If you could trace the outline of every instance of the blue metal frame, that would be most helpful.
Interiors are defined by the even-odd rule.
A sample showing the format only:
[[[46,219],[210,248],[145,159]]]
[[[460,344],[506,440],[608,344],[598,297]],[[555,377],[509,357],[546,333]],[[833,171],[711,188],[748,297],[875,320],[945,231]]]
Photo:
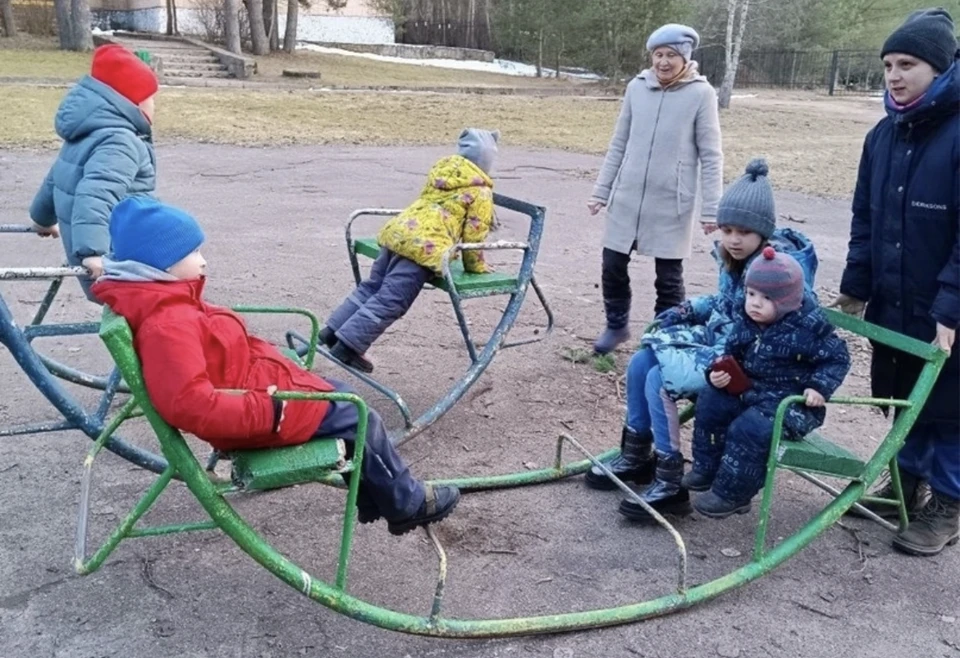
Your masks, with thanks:
[[[534,269],[544,228],[545,208],[495,193],[494,202],[496,206],[529,216],[530,223],[526,242],[499,242],[479,244],[459,244],[444,253],[442,267],[443,275],[471,363],[465,374],[428,410],[415,419],[400,394],[369,376],[341,363],[321,347],[318,353],[381,393],[396,405],[404,419],[404,428],[391,434],[392,443],[399,445],[415,437],[435,422],[454,406],[487,368],[500,350],[541,341],[552,332],[554,321],[553,312],[534,277]],[[519,250],[523,252],[515,288],[511,290],[462,294],[457,288],[450,269],[450,261],[465,250],[499,250]],[[510,298],[499,322],[480,350],[471,337],[462,302],[465,298],[489,296],[494,294],[509,294]],[[506,338],[516,321],[524,302],[527,290],[532,287],[545,313],[547,321],[546,328],[535,338],[507,342]],[[392,216],[401,211],[389,209],[360,209],[351,214],[345,230],[346,240],[352,273],[358,286],[362,278],[352,231],[354,220],[364,216]],[[288,332],[287,338],[289,345],[300,353],[305,349],[305,339],[294,332]]]

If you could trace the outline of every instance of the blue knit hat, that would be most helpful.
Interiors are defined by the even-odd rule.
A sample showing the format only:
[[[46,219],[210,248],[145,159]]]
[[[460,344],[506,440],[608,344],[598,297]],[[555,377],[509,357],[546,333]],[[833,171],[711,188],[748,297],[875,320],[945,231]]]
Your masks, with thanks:
[[[700,40],[698,33],[692,27],[671,23],[660,27],[651,34],[646,44],[647,50],[651,52],[662,46],[670,47],[683,57],[688,62],[691,58],[694,50],[698,47]]]
[[[881,51],[881,58],[895,52],[911,55],[927,62],[938,72],[943,73],[952,65],[957,54],[958,44],[954,31],[954,23],[950,14],[943,8],[930,8],[913,12],[887,39]]]
[[[748,268],[745,277],[745,286],[767,296],[775,306],[778,320],[787,314],[801,308],[804,296],[804,276],[802,268],[797,260],[790,255],[776,252],[773,247],[766,246],[759,257],[754,259]]]
[[[112,259],[118,261],[134,261],[148,265],[158,270],[165,271],[200,247],[206,238],[196,219],[180,209],[159,202],[149,197],[138,196],[125,199],[115,206],[111,215],[109,228],[112,244]]]
[[[728,187],[723,194],[719,203],[716,222],[719,227],[731,226],[756,232],[765,239],[770,239],[776,227],[776,211],[772,188],[767,177],[770,169],[764,159],[754,159],[747,166],[744,175]]]
[[[461,133],[458,143],[458,154],[474,163],[483,171],[489,175],[492,169],[494,161],[498,152],[499,131],[491,131],[473,128],[468,128]]]

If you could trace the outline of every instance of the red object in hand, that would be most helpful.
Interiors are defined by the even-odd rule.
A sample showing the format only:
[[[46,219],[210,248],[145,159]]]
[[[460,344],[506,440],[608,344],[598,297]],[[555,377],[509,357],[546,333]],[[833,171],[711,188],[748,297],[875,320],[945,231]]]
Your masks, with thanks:
[[[752,383],[743,371],[738,362],[732,356],[726,355],[717,360],[710,369],[715,372],[723,372],[728,374],[731,378],[730,383],[726,386],[724,390],[732,395],[740,395],[752,387]]]

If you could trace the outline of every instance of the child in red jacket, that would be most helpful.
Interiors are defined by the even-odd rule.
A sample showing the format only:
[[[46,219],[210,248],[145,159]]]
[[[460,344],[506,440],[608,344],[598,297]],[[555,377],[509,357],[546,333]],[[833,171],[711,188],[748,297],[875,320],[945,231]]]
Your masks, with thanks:
[[[272,345],[249,334],[241,317],[227,308],[210,305],[202,299],[206,263],[198,250],[205,237],[196,220],[185,212],[145,197],[130,197],[114,207],[109,224],[113,252],[104,261],[104,274],[93,287],[95,296],[130,323],[148,394],[161,417],[172,426],[193,434],[221,451],[298,445],[314,438],[337,437],[351,443],[356,437],[358,413],[353,404],[313,400],[280,402],[270,395],[276,390],[307,392],[352,391],[342,383],[325,380],[295,365]],[[384,516],[390,532],[397,535],[447,517],[460,500],[457,487],[428,487],[413,477],[388,438],[382,420],[372,409],[369,413],[358,506],[360,523],[370,523]],[[245,394],[226,393],[222,389],[243,389]]]

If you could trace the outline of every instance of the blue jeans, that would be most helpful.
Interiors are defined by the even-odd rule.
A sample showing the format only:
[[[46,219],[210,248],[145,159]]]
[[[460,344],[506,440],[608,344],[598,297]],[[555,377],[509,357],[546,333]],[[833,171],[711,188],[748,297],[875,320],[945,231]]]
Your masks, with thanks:
[[[900,469],[917,477],[928,480],[931,488],[941,494],[960,501],[960,433],[955,425],[936,423],[922,423],[914,426],[908,435],[904,445],[898,455],[898,464]]]
[[[639,433],[650,431],[653,435],[656,450],[664,456],[681,455],[679,422],[677,404],[664,392],[660,367],[652,349],[645,346],[633,355],[628,366],[626,380],[627,413],[626,424],[632,431]]]

